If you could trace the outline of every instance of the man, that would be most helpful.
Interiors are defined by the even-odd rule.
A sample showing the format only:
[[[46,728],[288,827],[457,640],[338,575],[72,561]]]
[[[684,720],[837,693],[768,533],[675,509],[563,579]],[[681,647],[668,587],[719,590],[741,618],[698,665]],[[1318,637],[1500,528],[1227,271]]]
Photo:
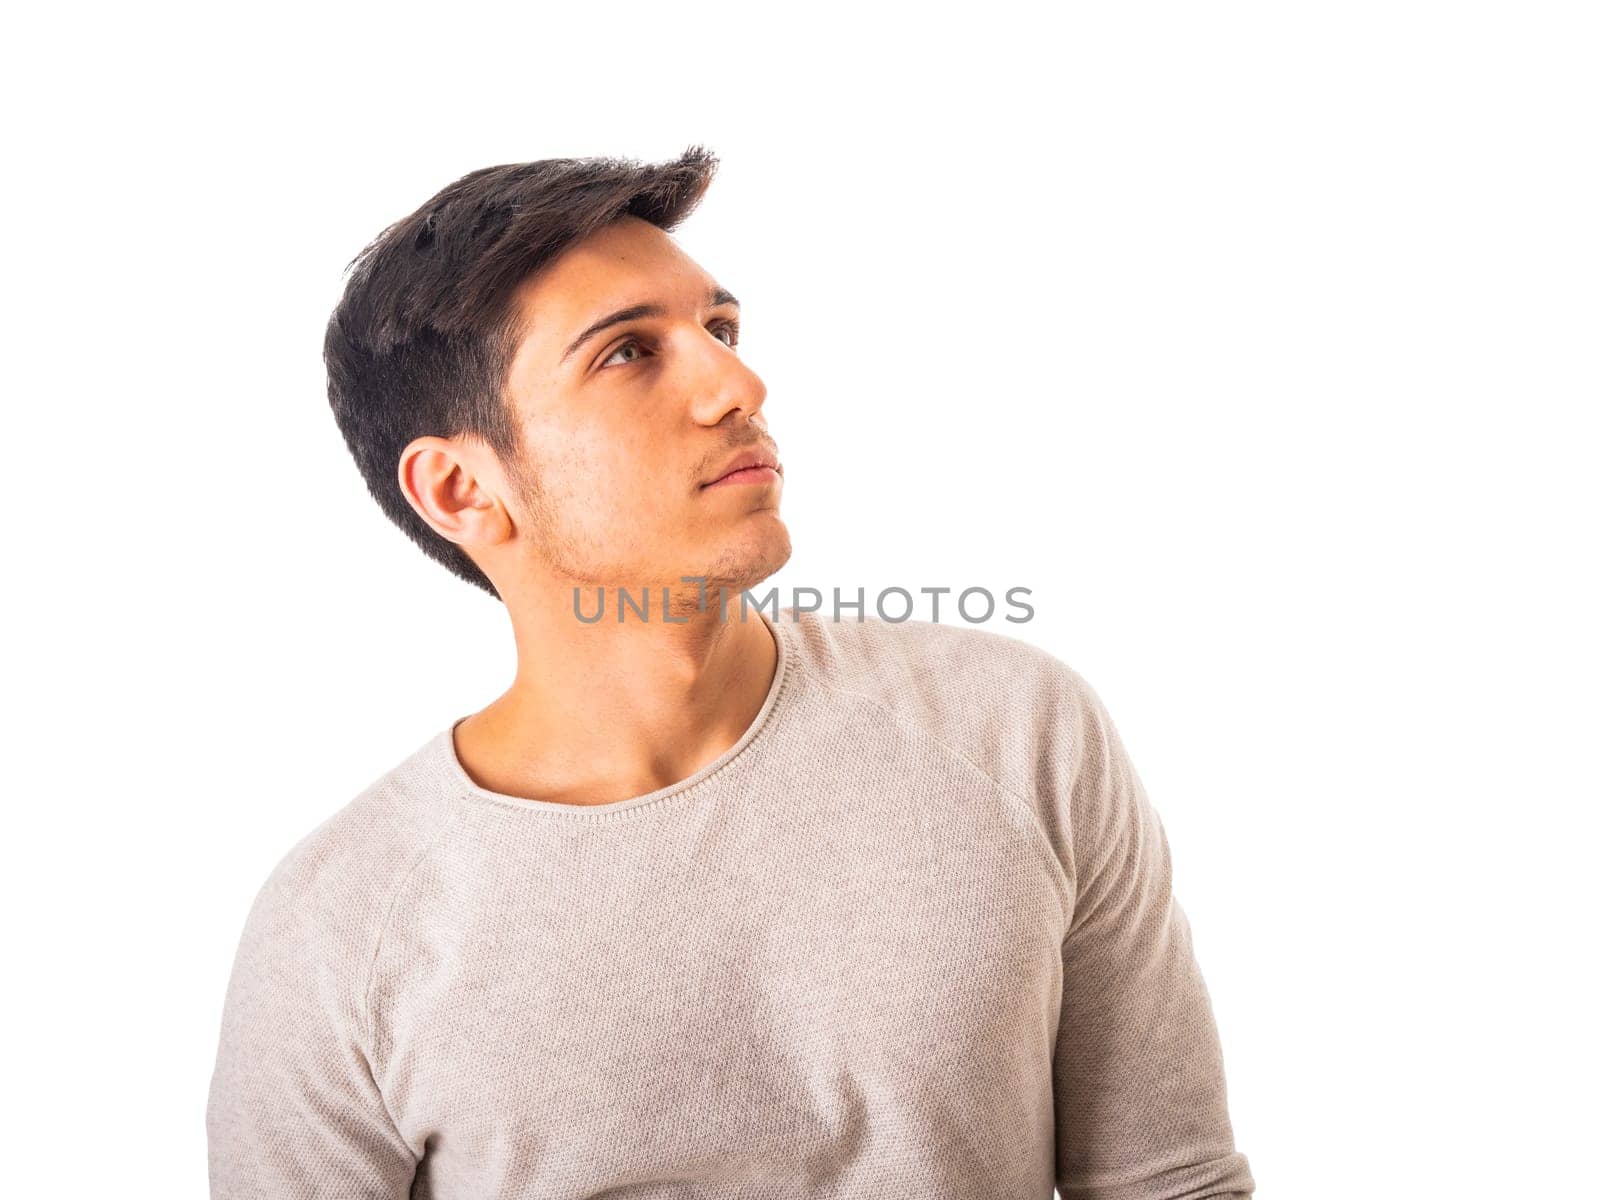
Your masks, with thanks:
[[[298,843],[274,869],[250,911],[229,987],[206,1115],[214,1197],[954,1197],[1248,1197],[1254,1182],[1232,1139],[1216,1030],[1183,913],[1172,898],[1166,838],[1101,700],[1073,669],[1027,643],[974,628],[721,604],[774,573],[791,554],[779,508],[784,469],[764,411],[765,385],[737,353],[740,304],[668,235],[704,195],[716,160],[696,146],[675,161],[553,160],[476,170],[366,247],[329,325],[325,349],[334,415],[375,499],[426,553],[506,604],[518,665],[507,692],[434,735]]]

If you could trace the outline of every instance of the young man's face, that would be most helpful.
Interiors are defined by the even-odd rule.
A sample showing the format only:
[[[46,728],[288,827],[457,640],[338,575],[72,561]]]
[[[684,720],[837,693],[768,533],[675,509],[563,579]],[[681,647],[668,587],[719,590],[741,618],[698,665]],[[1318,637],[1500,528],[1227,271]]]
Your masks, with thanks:
[[[523,439],[527,494],[514,514],[526,552],[562,579],[613,587],[671,587],[674,602],[698,597],[696,585],[679,582],[683,576],[707,576],[710,586],[751,587],[783,566],[792,549],[780,515],[781,473],[748,471],[737,479],[710,486],[742,452],[755,451],[779,466],[776,445],[766,431],[763,382],[730,345],[737,339],[738,305],[656,225],[625,216],[570,249],[521,289],[517,300],[530,328],[511,365],[507,388]],[[615,314],[641,306],[659,306],[659,311],[592,328]]]

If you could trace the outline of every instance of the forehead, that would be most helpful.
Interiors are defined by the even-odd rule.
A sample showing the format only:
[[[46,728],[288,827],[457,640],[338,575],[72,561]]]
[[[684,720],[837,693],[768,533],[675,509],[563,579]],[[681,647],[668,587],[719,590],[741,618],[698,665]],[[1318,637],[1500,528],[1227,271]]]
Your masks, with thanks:
[[[692,310],[715,283],[663,229],[632,215],[614,221],[568,249],[516,290],[515,302],[528,332],[517,357],[531,356],[554,362],[577,333],[607,313],[636,304],[651,303]]]

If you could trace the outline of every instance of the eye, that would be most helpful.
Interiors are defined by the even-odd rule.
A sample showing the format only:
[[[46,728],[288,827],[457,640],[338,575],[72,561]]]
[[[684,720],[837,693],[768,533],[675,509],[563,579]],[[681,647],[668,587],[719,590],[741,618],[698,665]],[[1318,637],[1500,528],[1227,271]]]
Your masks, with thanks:
[[[604,368],[613,365],[628,365],[639,360],[639,352],[646,349],[638,339],[629,338],[617,346],[599,365]],[[718,322],[711,326],[711,332],[731,348],[736,348],[739,342],[740,324],[738,320],[730,318]],[[626,351],[631,352],[630,356],[620,361],[613,361]]]
[[[611,363],[617,356],[626,350],[638,351],[643,348],[637,340],[629,339],[621,344],[599,364],[604,367]],[[628,362],[636,361],[635,357],[631,358],[618,365],[624,365]]]

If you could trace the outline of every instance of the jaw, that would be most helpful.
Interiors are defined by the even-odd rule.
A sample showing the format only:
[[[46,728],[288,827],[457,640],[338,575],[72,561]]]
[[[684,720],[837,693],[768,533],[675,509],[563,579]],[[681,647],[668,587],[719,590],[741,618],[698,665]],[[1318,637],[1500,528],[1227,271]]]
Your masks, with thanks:
[[[733,605],[740,588],[752,588],[781,569],[791,557],[792,547],[788,531],[775,507],[743,514],[731,527],[701,538],[698,552],[689,552],[679,558],[680,562],[696,564],[694,568],[679,571],[677,575],[705,577],[709,604],[715,602],[715,588],[725,588]],[[683,590],[692,598],[698,593],[699,584],[674,582],[674,591]]]

